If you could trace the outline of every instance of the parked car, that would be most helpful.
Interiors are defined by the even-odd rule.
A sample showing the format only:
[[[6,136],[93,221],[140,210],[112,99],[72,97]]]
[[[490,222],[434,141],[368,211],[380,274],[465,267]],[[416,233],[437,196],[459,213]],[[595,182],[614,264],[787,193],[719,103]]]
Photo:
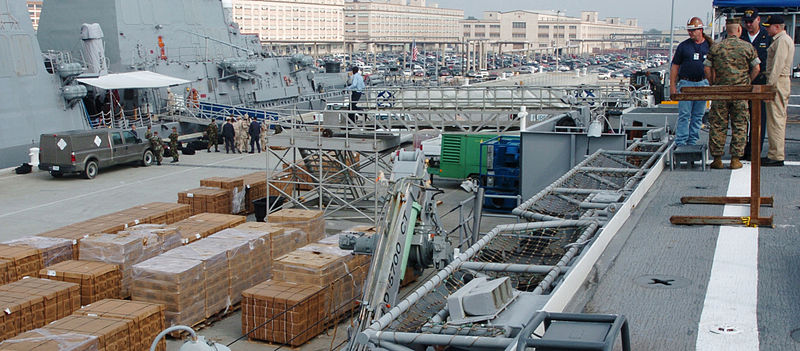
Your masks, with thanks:
[[[93,130],[79,130],[40,135],[40,162],[38,166],[40,170],[49,171],[52,176],[58,178],[66,174],[79,173],[89,180],[95,178],[101,168],[130,163],[148,166],[153,163],[154,155],[148,141],[143,140],[129,130],[117,129],[97,129]]]
[[[609,72],[601,72],[599,73],[598,73],[597,77],[602,80],[606,80],[611,78],[611,73]]]

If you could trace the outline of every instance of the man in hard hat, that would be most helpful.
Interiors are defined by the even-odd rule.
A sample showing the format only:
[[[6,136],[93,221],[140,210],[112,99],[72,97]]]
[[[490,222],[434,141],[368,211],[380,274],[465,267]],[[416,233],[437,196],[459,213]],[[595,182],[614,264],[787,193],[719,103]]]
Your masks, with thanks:
[[[753,46],[740,39],[742,29],[739,19],[729,18],[726,22],[726,38],[711,48],[704,63],[706,78],[715,86],[749,85],[760,72],[760,61]],[[709,149],[714,159],[710,166],[713,169],[723,169],[722,159],[729,123],[731,128],[730,154],[731,156],[730,169],[737,169],[742,167],[740,159],[743,155],[746,142],[748,121],[750,117],[747,102],[743,100],[712,101],[711,110],[709,116]]]
[[[767,134],[769,142],[769,149],[766,158],[761,158],[761,166],[783,166],[785,157],[784,149],[785,135],[785,129],[787,118],[787,107],[791,85],[790,80],[795,48],[792,38],[786,33],[784,19],[779,15],[772,15],[765,23],[767,31],[772,38],[773,42],[768,49],[768,54],[766,70],[767,84],[775,87],[777,92],[775,98],[767,104]]]
[[[760,62],[760,73],[752,82],[753,85],[762,85],[766,84],[766,79],[767,49],[772,44],[772,39],[761,25],[761,20],[757,8],[749,8],[743,12],[742,22],[744,29],[740,38],[752,44],[758,55]],[[766,102],[761,102],[761,124],[759,144],[759,149],[763,151],[763,142],[765,137],[766,125]],[[742,160],[751,160],[751,147],[750,138],[748,135],[747,142]]]
[[[687,22],[688,39],[680,43],[675,51],[671,65],[670,76],[670,95],[676,94],[682,87],[709,86],[705,76],[703,63],[709,51],[711,43],[703,33],[703,21],[697,17],[693,17]],[[678,106],[678,116],[675,142],[675,146],[695,145],[699,137],[699,131],[705,111],[705,101],[679,101]]]

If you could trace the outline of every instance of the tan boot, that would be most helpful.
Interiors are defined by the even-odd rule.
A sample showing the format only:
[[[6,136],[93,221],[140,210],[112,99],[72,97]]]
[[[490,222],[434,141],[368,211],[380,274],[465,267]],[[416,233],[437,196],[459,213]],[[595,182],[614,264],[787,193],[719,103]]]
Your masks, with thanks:
[[[738,169],[743,167],[742,163],[741,163],[739,158],[733,157],[731,159],[730,165],[730,169]]]
[[[721,157],[717,156],[715,156],[713,161],[710,165],[710,168],[715,169],[723,169],[724,167],[722,163]]]

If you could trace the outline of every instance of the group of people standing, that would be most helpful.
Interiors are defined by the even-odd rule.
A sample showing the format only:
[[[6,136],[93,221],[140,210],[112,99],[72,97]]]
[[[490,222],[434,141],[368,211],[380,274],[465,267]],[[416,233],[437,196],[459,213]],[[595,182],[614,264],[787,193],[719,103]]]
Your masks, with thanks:
[[[144,136],[149,142],[157,165],[161,165],[163,159],[164,145],[163,140],[159,136],[157,131],[152,131],[152,127],[148,126]],[[169,136],[169,152],[173,159],[170,163],[175,163],[179,161],[179,144],[177,128],[173,127],[170,135]]]
[[[250,146],[250,153],[266,151],[266,126],[254,119],[252,119],[246,114],[237,120],[232,114],[223,125],[221,134],[224,140],[226,153],[239,153],[246,152],[248,143]],[[208,152],[210,152],[212,145],[217,153],[219,151],[217,143],[218,137],[218,128],[216,122],[211,122],[207,127],[206,131],[209,141]]]
[[[729,18],[726,22],[726,38],[715,44],[703,31],[704,27],[701,18],[695,17],[687,22],[688,39],[679,44],[673,57],[670,75],[670,94],[676,94],[681,88],[694,86],[771,85],[775,87],[777,92],[774,100],[765,102],[760,106],[762,119],[760,141],[762,146],[766,130],[769,142],[767,157],[761,159],[762,166],[783,166],[785,157],[784,148],[785,128],[787,116],[786,111],[790,90],[790,81],[794,52],[794,41],[786,34],[784,18],[779,15],[771,15],[763,25],[757,9],[752,8],[745,10],[743,18]],[[709,149],[714,159],[710,168],[723,169],[722,159],[729,123],[732,131],[729,151],[731,156],[730,169],[742,168],[741,160],[747,160],[761,155],[752,155],[748,135],[748,123],[750,119],[750,110],[746,100],[731,101],[712,101],[708,119],[709,131]],[[696,144],[705,111],[705,101],[679,101],[678,106],[678,118],[675,143],[677,147]]]

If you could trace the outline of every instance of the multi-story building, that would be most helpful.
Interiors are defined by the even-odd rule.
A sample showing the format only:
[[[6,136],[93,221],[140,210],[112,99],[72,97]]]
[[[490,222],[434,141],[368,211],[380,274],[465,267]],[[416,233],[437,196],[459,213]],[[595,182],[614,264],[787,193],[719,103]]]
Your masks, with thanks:
[[[36,1],[32,1],[28,0],[30,1],[26,1],[29,14],[32,21],[34,31],[38,29],[38,24],[41,12],[42,6],[43,1],[40,0]]]
[[[257,34],[262,42],[276,51],[301,51],[311,53],[338,51],[342,48],[344,37],[343,18],[344,0],[233,0],[232,19],[239,24],[241,32]]]
[[[346,41],[354,47],[364,43],[376,50],[386,50],[399,44],[407,46],[413,41],[417,42],[418,49],[432,48],[445,44],[455,44],[460,42],[462,34],[460,22],[464,16],[464,11],[459,9],[447,9],[436,6],[426,6],[425,0],[394,0],[353,1],[348,0],[345,5],[344,36]]]
[[[580,17],[570,17],[560,12],[516,10],[507,12],[488,11],[484,13],[484,19],[468,19],[462,21],[463,36],[466,41],[484,41],[492,48],[500,51],[521,50],[537,51],[559,49],[563,52],[582,53],[590,53],[610,49],[620,49],[630,42],[630,36],[643,33],[636,19],[622,20],[618,17],[610,17],[600,21],[597,11],[582,11]]]

